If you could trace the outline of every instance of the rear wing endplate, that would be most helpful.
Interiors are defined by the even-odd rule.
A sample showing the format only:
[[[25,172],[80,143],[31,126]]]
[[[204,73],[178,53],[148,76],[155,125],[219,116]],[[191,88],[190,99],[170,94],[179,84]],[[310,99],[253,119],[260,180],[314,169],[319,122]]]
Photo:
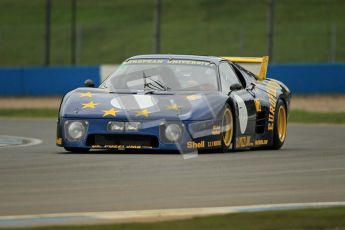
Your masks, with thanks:
[[[266,79],[267,70],[269,58],[268,56],[265,56],[261,57],[222,57],[225,59],[238,64],[244,68],[245,69],[253,73],[257,76],[259,80],[263,80]]]

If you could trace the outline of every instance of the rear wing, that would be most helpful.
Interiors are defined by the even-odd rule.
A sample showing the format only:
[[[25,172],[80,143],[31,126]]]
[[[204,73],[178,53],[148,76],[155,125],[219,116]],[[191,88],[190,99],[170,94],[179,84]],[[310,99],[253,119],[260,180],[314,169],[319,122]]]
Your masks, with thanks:
[[[222,57],[225,59],[238,64],[244,68],[245,69],[253,73],[257,76],[259,80],[263,80],[266,79],[267,70],[269,58],[268,56],[265,56],[261,57]]]

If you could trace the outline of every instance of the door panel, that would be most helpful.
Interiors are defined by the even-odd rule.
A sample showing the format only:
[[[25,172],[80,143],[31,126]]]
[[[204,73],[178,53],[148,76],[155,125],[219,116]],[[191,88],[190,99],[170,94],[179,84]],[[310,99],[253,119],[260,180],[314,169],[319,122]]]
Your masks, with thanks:
[[[236,103],[237,115],[237,120],[238,120],[236,132],[236,141],[235,148],[244,148],[254,146],[255,133],[256,125],[256,109],[254,101],[254,96],[245,89],[240,90],[232,92],[230,96],[231,96]]]

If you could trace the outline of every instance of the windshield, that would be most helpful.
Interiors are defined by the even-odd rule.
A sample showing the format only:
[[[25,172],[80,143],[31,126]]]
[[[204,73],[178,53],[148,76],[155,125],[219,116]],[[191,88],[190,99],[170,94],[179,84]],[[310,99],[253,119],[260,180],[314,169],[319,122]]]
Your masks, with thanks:
[[[202,61],[181,60],[141,59],[137,59],[135,60],[129,60],[118,67],[116,71],[101,84],[100,88],[106,88],[112,91],[121,90],[143,90],[166,91],[214,91],[218,90],[217,77],[215,65],[211,63]]]

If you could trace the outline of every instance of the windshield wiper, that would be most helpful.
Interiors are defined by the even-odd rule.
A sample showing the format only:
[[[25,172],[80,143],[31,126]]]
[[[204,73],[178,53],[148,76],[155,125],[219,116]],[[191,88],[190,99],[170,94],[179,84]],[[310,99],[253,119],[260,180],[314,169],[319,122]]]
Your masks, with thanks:
[[[170,91],[153,90],[148,90],[143,94],[152,94],[167,95],[174,95],[174,93]]]
[[[136,91],[132,91],[128,90],[120,91],[117,90],[113,91],[109,91],[109,93],[114,94],[138,94],[138,92]]]
[[[143,70],[144,87],[144,89],[147,88],[151,89],[151,91],[154,90],[167,91],[171,89],[171,88],[161,82],[157,80],[155,80],[151,78],[153,76],[146,76],[145,72]],[[151,82],[147,82],[147,80],[153,81]]]

